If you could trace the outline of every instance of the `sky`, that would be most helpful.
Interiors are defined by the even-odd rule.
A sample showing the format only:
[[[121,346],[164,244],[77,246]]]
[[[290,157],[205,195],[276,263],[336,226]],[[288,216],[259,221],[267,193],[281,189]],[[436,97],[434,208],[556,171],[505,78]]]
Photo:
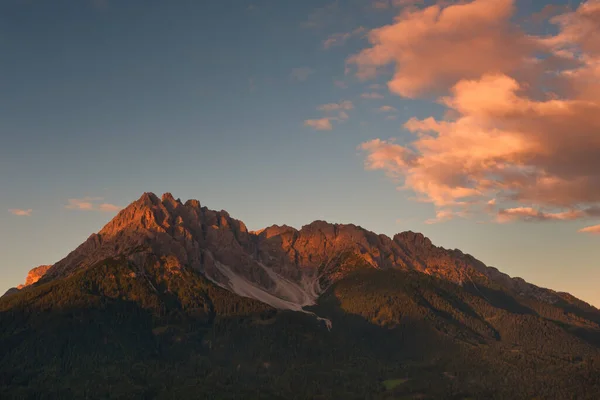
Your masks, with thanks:
[[[421,232],[443,248],[458,248],[512,276],[518,276],[540,286],[568,292],[600,308],[600,1],[474,0],[470,1],[358,0],[292,1],[227,0],[221,1],[7,0],[0,2],[0,193],[0,293],[23,282],[29,269],[60,260],[144,192],[169,192],[183,200],[196,199],[211,209],[224,209],[253,229],[284,223],[298,228],[316,219],[353,224],[387,235],[409,230]]]

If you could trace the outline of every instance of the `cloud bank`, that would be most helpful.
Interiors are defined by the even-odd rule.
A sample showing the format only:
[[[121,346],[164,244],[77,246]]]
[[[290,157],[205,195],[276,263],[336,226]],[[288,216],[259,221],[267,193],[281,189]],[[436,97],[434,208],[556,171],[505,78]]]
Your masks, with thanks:
[[[437,217],[429,222],[443,221],[480,212],[492,213],[495,221],[562,221],[599,217],[595,211],[600,205],[600,0],[588,0],[574,10],[548,13],[549,22],[558,28],[555,35],[535,36],[513,23],[515,4],[514,0],[476,0],[450,5],[436,5],[420,9],[412,8],[401,11],[392,24],[368,32],[370,46],[348,59],[360,79],[374,78],[382,67],[393,65],[394,73],[387,86],[391,93],[407,98],[432,97],[448,109],[444,118],[410,118],[403,127],[416,136],[407,144],[400,145],[393,140],[374,139],[359,146],[365,155],[365,167],[370,170],[382,170],[403,188],[414,192],[418,200],[433,203]],[[580,231],[594,232],[591,226]]]

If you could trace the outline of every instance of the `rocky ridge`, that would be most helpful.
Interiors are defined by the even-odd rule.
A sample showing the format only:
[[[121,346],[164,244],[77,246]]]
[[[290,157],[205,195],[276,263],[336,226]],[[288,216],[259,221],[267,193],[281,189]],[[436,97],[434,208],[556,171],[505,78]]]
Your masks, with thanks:
[[[30,270],[26,278],[26,280],[24,284],[18,286],[17,289],[21,289],[25,287],[29,286],[35,283],[41,279],[52,266],[53,265],[43,265],[38,267],[37,267]]]
[[[233,218],[225,211],[214,211],[202,206],[198,200],[188,200],[185,204],[166,192],[160,199],[152,193],[144,193],[140,198],[124,209],[96,234],[92,234],[86,241],[62,260],[52,266],[43,266],[30,271],[25,287],[41,279],[45,281],[68,276],[108,258],[125,257],[143,273],[146,263],[162,264],[167,274],[176,274],[186,267],[196,270],[220,286],[244,296],[260,300],[277,308],[300,310],[305,306],[313,304],[322,292],[355,265],[359,264],[365,268],[414,270],[462,285],[466,283],[474,285],[499,285],[514,294],[552,303],[559,301],[580,302],[572,296],[537,287],[519,278],[513,278],[458,250],[450,250],[435,246],[421,234],[410,231],[397,234],[392,238],[374,233],[354,225],[331,224],[324,221],[314,221],[299,230],[288,226],[273,226],[251,233],[242,221]]]

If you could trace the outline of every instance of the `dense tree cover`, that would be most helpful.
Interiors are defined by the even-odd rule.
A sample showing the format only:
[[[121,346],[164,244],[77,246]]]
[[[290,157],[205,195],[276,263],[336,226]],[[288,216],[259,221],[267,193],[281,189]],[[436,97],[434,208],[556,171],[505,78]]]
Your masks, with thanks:
[[[106,398],[139,399],[262,399],[303,399],[498,398],[584,398],[595,399],[600,391],[600,355],[596,311],[580,309],[567,303],[553,306],[515,297],[494,287],[459,286],[416,272],[367,270],[360,268],[332,286],[311,311],[334,322],[331,332],[311,314],[277,311],[259,302],[238,296],[214,285],[197,272],[186,268],[171,270],[157,257],[140,269],[123,260],[108,260],[70,277],[37,285],[0,299],[0,399]],[[345,259],[344,268],[351,268]]]

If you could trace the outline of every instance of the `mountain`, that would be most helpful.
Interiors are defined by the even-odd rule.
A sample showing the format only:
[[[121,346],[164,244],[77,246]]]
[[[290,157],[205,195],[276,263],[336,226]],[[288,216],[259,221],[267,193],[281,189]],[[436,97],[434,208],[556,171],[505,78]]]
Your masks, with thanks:
[[[441,248],[419,233],[403,232],[391,238],[354,226],[316,221],[299,229],[276,225],[253,233],[226,212],[209,210],[194,199],[184,204],[167,192],[160,198],[147,192],[57,264],[33,270],[21,290],[11,290],[0,301],[0,398],[420,398],[595,398],[600,391],[600,311],[569,294],[552,291],[509,276],[460,251]]]

